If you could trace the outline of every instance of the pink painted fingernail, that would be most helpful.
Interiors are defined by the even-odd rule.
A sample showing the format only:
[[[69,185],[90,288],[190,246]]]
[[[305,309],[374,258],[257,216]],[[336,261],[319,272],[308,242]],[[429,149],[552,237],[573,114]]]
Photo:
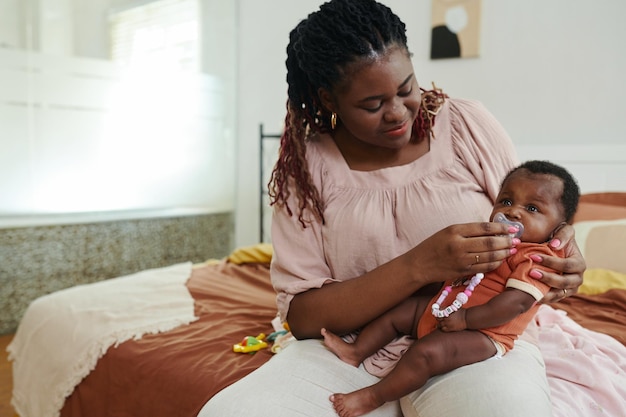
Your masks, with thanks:
[[[532,270],[531,270],[529,274],[532,278],[539,279],[543,278],[543,274],[539,271],[534,269]]]
[[[554,248],[556,248],[560,246],[561,242],[559,239],[554,239],[550,242],[550,246]]]
[[[521,240],[518,238],[513,238],[512,240],[512,244],[515,245],[517,245],[521,243]]]
[[[520,229],[516,226],[509,226],[508,231],[509,233],[513,233],[514,234],[518,232],[519,230]]]
[[[510,250],[510,254],[512,255],[518,252],[518,249],[516,248],[511,248]]]
[[[530,256],[531,260],[535,261],[536,262],[542,262],[543,260],[543,258],[539,255],[533,254],[531,255]]]

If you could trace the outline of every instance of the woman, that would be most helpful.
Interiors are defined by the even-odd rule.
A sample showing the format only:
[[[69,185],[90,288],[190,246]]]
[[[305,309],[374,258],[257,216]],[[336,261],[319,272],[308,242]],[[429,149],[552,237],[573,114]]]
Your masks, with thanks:
[[[279,312],[298,340],[257,371],[215,396],[202,410],[200,416],[335,416],[329,397],[333,392],[349,392],[374,383],[391,369],[410,342],[407,338],[396,340],[356,368],[342,362],[319,341],[321,328],[350,338],[357,330],[417,291],[428,291],[443,281],[495,269],[515,250],[506,225],[486,222],[502,179],[517,163],[513,146],[502,126],[477,102],[447,99],[440,90],[422,91],[417,82],[407,46],[405,26],[390,9],[372,0],[331,0],[295,27],[287,49],[288,112],[278,161],[269,186],[274,203],[272,280],[276,289]],[[499,416],[506,405],[510,416],[547,416],[552,412],[541,354],[531,342],[520,340],[510,354],[498,361],[484,361],[432,379],[419,391],[401,400],[404,416]],[[544,256],[536,261],[563,274],[534,271],[534,275],[553,288],[543,301],[550,301],[574,293],[582,281],[584,261],[574,241],[572,227],[564,227],[555,238],[552,246],[565,249],[566,259]],[[367,415],[375,416],[401,416],[400,405],[393,401]]]

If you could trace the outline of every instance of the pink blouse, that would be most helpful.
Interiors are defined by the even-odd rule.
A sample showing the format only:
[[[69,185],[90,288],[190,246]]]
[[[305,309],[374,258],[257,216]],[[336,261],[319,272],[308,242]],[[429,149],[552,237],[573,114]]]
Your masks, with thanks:
[[[307,144],[307,158],[312,179],[323,200],[325,224],[318,223],[309,212],[311,222],[303,229],[296,216],[289,216],[285,209],[274,209],[271,234],[274,251],[271,268],[272,281],[277,294],[277,304],[281,318],[285,321],[290,302],[295,294],[335,281],[343,281],[359,276],[404,253],[439,230],[453,224],[487,220],[504,177],[517,163],[514,147],[508,135],[491,113],[479,102],[459,99],[448,99],[437,116],[429,152],[410,164],[371,171],[354,171],[350,169],[331,137],[325,134],[314,137]],[[289,207],[296,208],[298,203],[291,199]],[[389,364],[374,365],[387,368]]]

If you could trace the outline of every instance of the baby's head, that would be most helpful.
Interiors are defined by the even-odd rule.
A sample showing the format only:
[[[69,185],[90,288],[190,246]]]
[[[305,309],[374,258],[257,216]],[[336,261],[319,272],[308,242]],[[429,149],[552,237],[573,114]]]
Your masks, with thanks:
[[[551,162],[532,160],[524,163],[509,172],[502,182],[501,189],[490,217],[492,221],[497,212],[504,214],[509,221],[523,223],[524,230],[521,240],[528,242],[542,243],[550,239],[554,232],[565,224],[571,223],[577,209],[580,193],[578,185],[572,175],[565,169]]]

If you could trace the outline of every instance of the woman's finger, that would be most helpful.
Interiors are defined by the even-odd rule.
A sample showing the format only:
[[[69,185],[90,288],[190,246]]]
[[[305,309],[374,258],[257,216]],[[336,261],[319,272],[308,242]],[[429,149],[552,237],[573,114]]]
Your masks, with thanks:
[[[480,222],[478,223],[470,223],[455,225],[451,226],[453,232],[467,238],[493,236],[507,236],[516,232],[516,229],[511,226],[502,223],[490,222]]]
[[[512,254],[512,250],[508,248],[504,249],[489,251],[468,253],[466,257],[469,271],[474,273],[479,272],[487,272],[497,268],[504,260]]]
[[[566,225],[558,230],[551,240],[551,244],[553,248],[558,249],[562,249],[567,246],[571,244],[575,244],[574,236],[575,234],[574,228],[570,225]]]
[[[548,292],[540,302],[546,304],[559,301],[575,294],[578,292],[578,287],[577,287],[559,289],[553,288]]]
[[[555,256],[539,255],[531,255],[533,260],[548,268],[550,268],[563,273],[578,274],[582,274],[586,267],[585,261],[580,252],[574,252],[568,257],[563,258]]]
[[[582,283],[582,275],[576,274],[561,274],[545,270],[533,269],[530,274],[532,278],[539,279],[552,288],[557,290],[570,289],[577,289]]]

